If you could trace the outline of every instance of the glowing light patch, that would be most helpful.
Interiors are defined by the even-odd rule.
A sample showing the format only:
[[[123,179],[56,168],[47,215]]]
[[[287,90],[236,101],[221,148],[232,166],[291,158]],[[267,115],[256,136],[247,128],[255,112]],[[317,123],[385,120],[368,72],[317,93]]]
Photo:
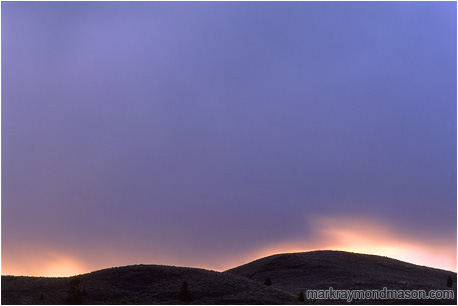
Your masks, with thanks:
[[[35,253],[32,258],[24,256],[17,256],[12,260],[8,260],[9,258],[2,259],[2,275],[12,275],[35,276],[60,277],[71,276],[84,273],[89,272],[82,264],[70,256],[54,252],[41,252],[39,253]]]
[[[46,265],[42,268],[42,272],[39,272],[39,275],[48,276],[71,276],[79,274],[86,272],[79,263],[74,260],[70,258],[61,257]]]
[[[448,270],[456,271],[457,267],[457,257],[456,244],[436,238],[432,239],[427,237],[418,236],[414,237],[404,235],[392,228],[378,221],[358,218],[359,219],[343,218],[314,218],[313,225],[314,231],[312,237],[305,237],[301,239],[271,245],[261,250],[254,253],[250,256],[254,259],[278,253],[299,252],[318,250],[338,250],[384,256],[416,264]]]

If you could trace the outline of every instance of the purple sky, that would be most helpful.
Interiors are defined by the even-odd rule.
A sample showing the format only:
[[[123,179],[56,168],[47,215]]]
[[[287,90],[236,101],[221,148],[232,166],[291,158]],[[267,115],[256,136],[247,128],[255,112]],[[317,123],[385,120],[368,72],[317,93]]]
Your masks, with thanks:
[[[457,30],[455,2],[240,3],[62,2],[2,2],[2,273],[29,273],[12,268],[34,260],[51,260],[49,254],[62,254],[88,269],[138,262],[162,263],[220,268],[234,258],[244,258],[268,245],[290,241],[306,242],[315,239],[314,218],[373,219],[408,237],[424,237],[425,242],[439,240],[456,248],[456,176]]]

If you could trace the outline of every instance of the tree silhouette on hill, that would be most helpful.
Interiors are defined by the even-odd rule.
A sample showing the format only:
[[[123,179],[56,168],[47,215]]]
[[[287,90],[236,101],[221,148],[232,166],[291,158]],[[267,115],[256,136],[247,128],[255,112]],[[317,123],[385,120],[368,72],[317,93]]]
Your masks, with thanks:
[[[188,302],[192,300],[192,297],[186,281],[185,280],[182,284],[182,285],[180,293],[180,300],[186,302]]]

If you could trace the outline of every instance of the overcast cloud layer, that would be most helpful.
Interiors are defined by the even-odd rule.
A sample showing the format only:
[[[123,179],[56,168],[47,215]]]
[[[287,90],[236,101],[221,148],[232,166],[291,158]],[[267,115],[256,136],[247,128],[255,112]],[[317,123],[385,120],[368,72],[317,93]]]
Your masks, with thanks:
[[[437,239],[456,246],[456,83],[456,2],[241,3],[149,3],[103,2],[58,3],[2,2],[2,252],[4,269],[20,257],[25,261],[33,257],[31,250],[62,253],[75,258],[90,269],[129,262],[160,262],[217,267],[218,260],[228,259],[283,241],[314,239],[314,217],[373,218],[404,235]]]

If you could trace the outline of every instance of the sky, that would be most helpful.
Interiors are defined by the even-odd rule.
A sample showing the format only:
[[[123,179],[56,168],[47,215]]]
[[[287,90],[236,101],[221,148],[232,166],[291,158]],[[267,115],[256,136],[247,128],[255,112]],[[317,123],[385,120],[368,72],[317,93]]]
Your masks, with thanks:
[[[64,276],[115,266],[138,263],[154,263],[224,270],[260,257],[282,252],[334,249],[382,255],[415,263],[456,271],[457,215],[457,10],[455,2],[102,2],[1,2],[1,75],[1,202],[2,274]]]

